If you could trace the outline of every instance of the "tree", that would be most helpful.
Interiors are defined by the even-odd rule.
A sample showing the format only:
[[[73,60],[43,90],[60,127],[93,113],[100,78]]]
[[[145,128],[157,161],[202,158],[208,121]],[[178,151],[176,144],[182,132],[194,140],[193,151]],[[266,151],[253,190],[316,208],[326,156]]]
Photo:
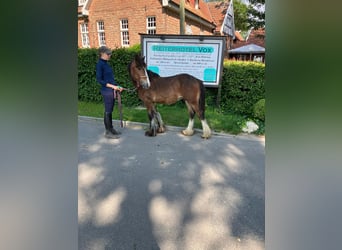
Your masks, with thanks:
[[[248,27],[251,28],[257,29],[260,28],[265,28],[265,0],[249,0],[248,9],[247,14],[248,12],[248,23],[249,23]]]
[[[238,30],[247,30],[249,26],[248,23],[248,19],[247,17],[248,13],[248,9],[246,4],[245,4],[240,0],[233,0],[234,16],[235,29]],[[222,4],[227,5],[227,9],[228,7],[229,1],[225,0],[206,0],[206,2],[222,2]],[[225,12],[221,14],[226,14],[226,11],[223,11]]]
[[[239,0],[234,0],[233,3],[234,11],[234,15],[235,29],[238,30],[247,30],[248,28],[248,18],[247,20],[248,13],[248,9],[246,5]]]

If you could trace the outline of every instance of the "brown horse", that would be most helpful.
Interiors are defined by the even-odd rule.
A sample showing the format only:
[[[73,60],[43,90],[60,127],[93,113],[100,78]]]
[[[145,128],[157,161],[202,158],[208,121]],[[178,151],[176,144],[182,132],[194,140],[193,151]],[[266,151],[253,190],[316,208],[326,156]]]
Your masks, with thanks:
[[[202,138],[208,139],[211,135],[211,131],[205,119],[205,89],[202,81],[188,74],[179,74],[174,76],[162,77],[155,73],[147,69],[145,61],[144,62],[145,57],[141,57],[140,55],[136,55],[132,62],[129,64],[128,71],[134,85],[138,92],[138,96],[143,102],[147,110],[150,123],[150,130],[145,132],[145,135],[150,136],[156,136],[156,134],[165,132],[165,127],[160,114],[156,109],[156,103],[165,104],[173,104],[180,100],[184,100],[188,110],[189,116],[189,120],[187,128],[181,132],[185,135],[190,136],[194,134],[193,126],[194,124],[194,117],[196,113],[201,121],[203,131]]]

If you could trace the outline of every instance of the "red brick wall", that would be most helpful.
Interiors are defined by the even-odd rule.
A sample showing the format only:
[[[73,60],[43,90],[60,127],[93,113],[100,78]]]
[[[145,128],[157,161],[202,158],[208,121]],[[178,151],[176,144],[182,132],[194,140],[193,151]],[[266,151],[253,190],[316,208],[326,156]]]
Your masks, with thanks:
[[[163,8],[160,0],[137,0],[133,1],[129,0],[93,0],[89,9],[88,25],[89,33],[90,47],[99,48],[97,28],[97,21],[101,20],[104,21],[106,45],[111,48],[121,47],[120,19],[128,19],[129,30],[129,38],[130,46],[140,43],[140,37],[139,33],[146,33],[146,20],[147,16],[156,16],[156,34],[179,34],[179,14],[171,11],[171,10]],[[193,35],[200,35],[200,25],[186,19],[187,24],[191,25]],[[78,26],[78,47],[82,47],[80,32],[80,27],[79,23],[84,21],[79,19]],[[212,34],[210,30],[207,30],[201,34],[209,35]]]

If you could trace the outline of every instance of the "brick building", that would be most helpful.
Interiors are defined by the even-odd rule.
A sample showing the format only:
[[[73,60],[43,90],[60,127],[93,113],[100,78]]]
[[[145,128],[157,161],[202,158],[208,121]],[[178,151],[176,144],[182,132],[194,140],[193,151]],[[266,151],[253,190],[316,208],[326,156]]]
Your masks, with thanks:
[[[180,0],[78,0],[78,48],[96,48],[105,45],[112,48],[127,47],[140,43],[140,37],[139,33],[148,34],[179,34],[180,27],[179,18],[179,12]],[[215,31],[217,25],[211,15],[208,5],[202,0],[184,0],[185,4],[185,33],[195,35],[214,35]]]

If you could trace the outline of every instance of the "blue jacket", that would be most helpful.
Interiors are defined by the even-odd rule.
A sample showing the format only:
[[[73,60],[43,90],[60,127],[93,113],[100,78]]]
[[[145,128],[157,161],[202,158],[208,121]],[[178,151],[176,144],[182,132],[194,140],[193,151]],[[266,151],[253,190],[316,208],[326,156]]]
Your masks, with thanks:
[[[114,74],[113,70],[106,60],[104,60],[100,58],[97,64],[96,65],[96,79],[99,84],[101,84],[101,91],[110,92],[114,91],[112,90],[114,89],[106,87],[106,84],[109,83],[114,84],[112,85],[117,85],[117,82],[115,81]]]

